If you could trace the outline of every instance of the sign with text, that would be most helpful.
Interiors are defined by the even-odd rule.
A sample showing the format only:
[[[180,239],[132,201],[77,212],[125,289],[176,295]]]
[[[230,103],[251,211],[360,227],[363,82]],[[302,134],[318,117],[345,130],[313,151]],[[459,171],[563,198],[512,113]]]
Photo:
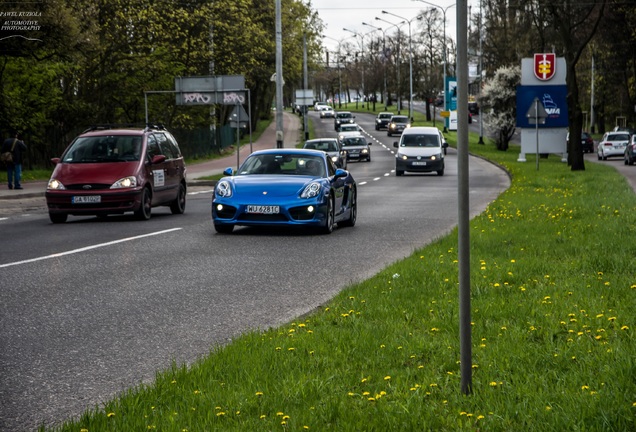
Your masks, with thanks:
[[[207,105],[218,104],[229,105],[242,104],[246,102],[245,80],[243,76],[239,75],[232,75],[228,76],[179,77],[175,77],[176,105]]]
[[[567,86],[563,85],[557,85],[555,86],[518,86],[517,89],[516,101],[517,105],[516,126],[520,128],[533,128],[536,126],[530,123],[530,119],[526,115],[528,111],[534,106],[535,97],[541,102],[546,114],[545,123],[539,125],[539,128],[568,128]]]

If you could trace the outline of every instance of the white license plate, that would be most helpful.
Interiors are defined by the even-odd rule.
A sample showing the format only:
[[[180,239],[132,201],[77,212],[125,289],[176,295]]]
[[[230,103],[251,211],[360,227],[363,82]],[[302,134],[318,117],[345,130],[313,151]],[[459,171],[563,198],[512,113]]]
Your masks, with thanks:
[[[266,214],[277,214],[281,211],[279,206],[261,205],[248,205],[247,208],[247,213]]]
[[[72,203],[76,204],[91,203],[101,203],[101,197],[102,196],[99,195],[95,196],[73,196],[72,199]]]
[[[415,161],[417,162],[413,162],[412,165],[417,166],[423,166],[427,165],[427,162],[425,161]]]

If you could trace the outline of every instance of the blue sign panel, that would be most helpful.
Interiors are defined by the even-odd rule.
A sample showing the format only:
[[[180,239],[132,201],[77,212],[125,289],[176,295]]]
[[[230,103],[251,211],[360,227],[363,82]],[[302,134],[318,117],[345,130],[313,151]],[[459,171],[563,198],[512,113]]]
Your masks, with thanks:
[[[516,126],[520,128],[536,128],[535,124],[530,122],[527,116],[528,110],[534,111],[533,105],[535,98],[538,98],[547,113],[547,117],[544,124],[539,124],[538,128],[568,128],[568,120],[567,91],[567,85],[545,85],[543,86],[517,86],[517,90],[516,101],[517,105],[516,112]]]

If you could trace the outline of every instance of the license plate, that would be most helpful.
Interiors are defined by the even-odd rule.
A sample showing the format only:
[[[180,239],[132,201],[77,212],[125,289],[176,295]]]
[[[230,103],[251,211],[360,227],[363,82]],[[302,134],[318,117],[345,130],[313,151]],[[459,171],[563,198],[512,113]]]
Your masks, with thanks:
[[[248,205],[247,208],[247,213],[266,214],[277,214],[281,211],[279,206],[261,205]]]
[[[423,166],[427,165],[427,162],[425,161],[421,161],[417,162],[418,161],[414,162],[413,161],[412,165],[417,166]]]
[[[73,204],[94,203],[101,203],[101,198],[100,194],[95,196],[73,196],[72,198],[72,202]]]

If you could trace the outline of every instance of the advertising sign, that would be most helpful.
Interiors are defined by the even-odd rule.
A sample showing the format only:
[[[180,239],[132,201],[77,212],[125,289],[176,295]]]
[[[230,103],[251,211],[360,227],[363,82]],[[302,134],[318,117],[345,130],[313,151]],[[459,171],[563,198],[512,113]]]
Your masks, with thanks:
[[[516,118],[516,126],[520,128],[534,128],[535,126],[526,115],[529,109],[533,106],[535,98],[539,99],[543,106],[547,115],[545,119],[545,123],[539,125],[539,128],[568,128],[567,85],[556,85],[554,86],[518,86],[516,100],[517,105]]]

